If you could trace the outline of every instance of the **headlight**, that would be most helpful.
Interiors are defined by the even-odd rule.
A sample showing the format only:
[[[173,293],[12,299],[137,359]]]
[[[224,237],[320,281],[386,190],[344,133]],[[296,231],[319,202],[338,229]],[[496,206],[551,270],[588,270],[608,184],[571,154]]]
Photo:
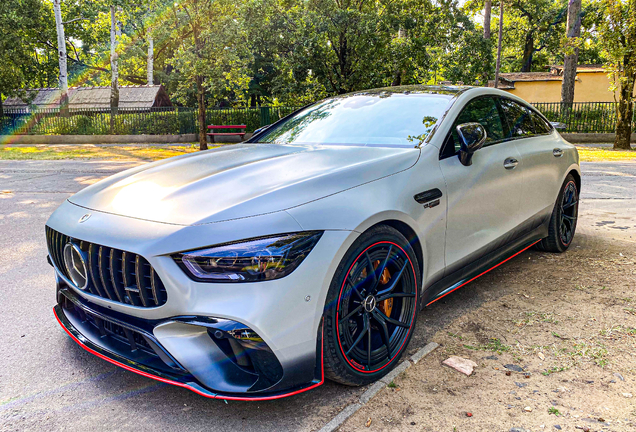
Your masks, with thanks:
[[[231,243],[218,245],[203,249],[176,254],[172,257],[193,280],[204,282],[251,282],[271,280],[281,278],[289,274],[296,269],[314,247],[322,235],[322,231],[303,232],[264,237]]]

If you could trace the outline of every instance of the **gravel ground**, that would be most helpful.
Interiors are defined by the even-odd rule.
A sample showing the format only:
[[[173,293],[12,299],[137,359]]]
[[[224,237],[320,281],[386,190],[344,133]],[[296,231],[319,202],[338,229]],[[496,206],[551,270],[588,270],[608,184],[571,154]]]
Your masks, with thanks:
[[[418,327],[430,327],[429,339],[442,345],[435,352],[408,370],[342,426],[339,430],[470,431],[635,431],[636,427],[636,190],[636,164],[583,163],[583,187],[578,232],[570,249],[564,255],[529,251],[421,312]],[[474,360],[478,365],[469,378],[441,364],[451,355]]]
[[[371,417],[371,428],[422,430],[464,430],[509,430],[510,425],[539,424],[521,421],[533,415],[547,415],[546,428],[561,422],[565,431],[570,424],[547,412],[546,395],[525,418],[517,405],[530,404],[525,393],[514,396],[515,380],[533,385],[518,389],[520,393],[538,390],[558,400],[557,387],[573,388],[577,395],[594,394],[595,416],[605,415],[616,431],[617,420],[629,420],[635,399],[621,399],[613,393],[634,386],[634,348],[625,330],[635,326],[633,316],[619,310],[636,306],[624,299],[634,297],[633,266],[623,264],[634,260],[636,192],[634,185],[636,164],[622,163],[583,163],[584,181],[580,231],[570,252],[557,257],[529,251],[422,312],[409,351],[409,355],[433,339],[444,346],[409,370],[396,389],[384,391],[343,426],[346,431],[364,427]],[[207,400],[183,389],[164,385],[112,366],[78,348],[58,326],[50,310],[54,302],[53,270],[47,265],[43,226],[50,213],[69,195],[106,176],[133,165],[121,162],[57,161],[0,161],[0,289],[3,306],[0,321],[0,430],[151,430],[261,430],[266,431],[317,430],[351,402],[356,401],[364,389],[349,388],[329,383],[313,391],[292,398],[264,403],[244,403]],[[555,346],[556,352],[581,334],[596,346],[599,342],[607,345],[607,365],[597,365],[587,354],[569,369],[543,377],[539,371],[569,361],[542,347],[547,363],[538,365],[534,345]],[[480,364],[475,375],[466,379],[440,365],[443,356],[452,352],[473,358]],[[535,335],[530,332],[553,325],[525,312],[552,313],[558,322],[553,330],[567,340],[542,331]],[[505,376],[503,364],[518,364],[532,372],[530,379]],[[483,349],[493,336],[511,348],[500,355]],[[470,401],[474,415],[464,424],[462,401]],[[562,379],[575,380],[575,373],[595,383],[558,383]],[[582,415],[591,416],[591,409],[571,403]],[[615,388],[606,403],[601,388]],[[620,371],[626,381],[605,379]],[[557,404],[558,409],[572,418],[571,409]],[[516,417],[498,417],[500,412],[514,413]],[[597,338],[608,336],[618,339],[607,342]],[[621,325],[623,330],[612,330],[610,324]],[[529,319],[528,323],[518,326],[514,322]],[[480,350],[465,349],[463,345],[473,345]],[[485,422],[484,416],[491,416],[494,422]],[[484,359],[495,354],[500,360]],[[600,336],[601,328],[611,332]]]

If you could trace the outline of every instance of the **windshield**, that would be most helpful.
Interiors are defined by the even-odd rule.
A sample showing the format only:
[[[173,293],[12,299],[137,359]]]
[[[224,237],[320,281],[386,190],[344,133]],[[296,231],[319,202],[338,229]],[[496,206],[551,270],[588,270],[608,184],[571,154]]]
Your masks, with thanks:
[[[295,144],[331,144],[397,146],[413,146],[421,143],[431,131],[438,119],[442,116],[450,102],[452,96],[439,94],[425,94],[381,93],[379,94],[349,95],[336,97],[315,104],[299,112],[280,124],[267,131],[258,139],[258,143]]]

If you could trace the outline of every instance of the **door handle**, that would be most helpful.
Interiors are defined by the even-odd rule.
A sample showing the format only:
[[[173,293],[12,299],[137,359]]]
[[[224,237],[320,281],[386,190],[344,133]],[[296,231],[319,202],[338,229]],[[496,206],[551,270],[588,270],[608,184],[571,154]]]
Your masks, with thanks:
[[[553,148],[553,156],[556,157],[561,157],[563,154],[563,150],[559,148],[555,148],[554,150]]]
[[[510,157],[504,160],[504,168],[507,169],[514,169],[518,164],[518,160],[514,158]]]

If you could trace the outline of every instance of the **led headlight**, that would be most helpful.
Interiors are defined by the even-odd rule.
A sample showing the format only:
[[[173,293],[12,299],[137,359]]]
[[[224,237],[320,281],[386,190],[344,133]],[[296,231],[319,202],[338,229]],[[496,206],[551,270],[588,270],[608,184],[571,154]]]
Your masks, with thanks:
[[[308,231],[303,232],[277,235],[218,245],[203,249],[185,252],[173,255],[176,262],[194,280],[204,282],[250,282],[263,281],[281,278],[289,274],[296,269],[314,247],[322,235],[323,231]]]

